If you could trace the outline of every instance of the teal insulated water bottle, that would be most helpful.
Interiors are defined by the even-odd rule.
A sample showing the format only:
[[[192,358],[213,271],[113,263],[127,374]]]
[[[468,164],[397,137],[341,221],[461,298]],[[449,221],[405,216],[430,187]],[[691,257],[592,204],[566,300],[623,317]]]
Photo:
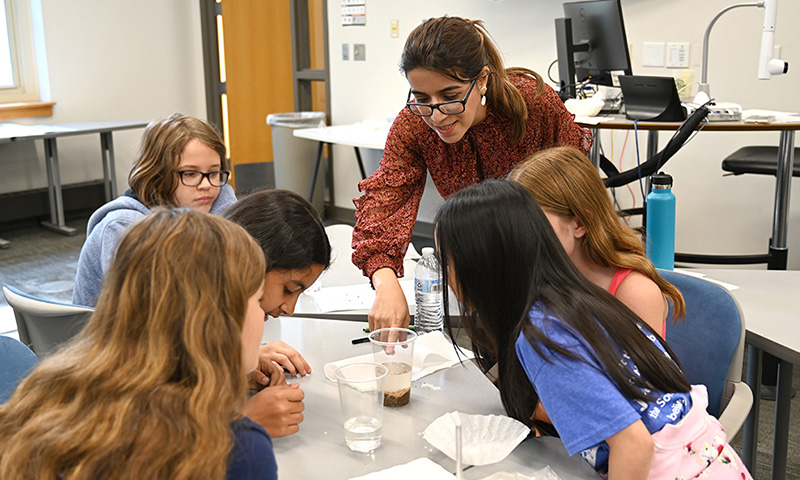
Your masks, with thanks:
[[[651,177],[652,192],[647,196],[646,213],[646,254],[657,269],[674,270],[675,234],[675,217],[676,199],[671,189],[673,180],[670,175],[661,172]]]

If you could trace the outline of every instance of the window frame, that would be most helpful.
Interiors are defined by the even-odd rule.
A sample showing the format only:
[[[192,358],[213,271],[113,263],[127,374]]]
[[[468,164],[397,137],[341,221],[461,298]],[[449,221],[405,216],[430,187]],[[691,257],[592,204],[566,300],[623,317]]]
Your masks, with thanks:
[[[40,64],[40,57],[44,55],[43,48],[38,48],[39,43],[34,26],[34,7],[41,13],[39,0],[3,0],[3,6],[6,10],[7,26],[9,37],[9,44],[15,87],[0,88],[0,105],[43,102],[50,99],[43,98],[43,93],[39,76],[43,73]],[[41,25],[41,15],[38,21]]]

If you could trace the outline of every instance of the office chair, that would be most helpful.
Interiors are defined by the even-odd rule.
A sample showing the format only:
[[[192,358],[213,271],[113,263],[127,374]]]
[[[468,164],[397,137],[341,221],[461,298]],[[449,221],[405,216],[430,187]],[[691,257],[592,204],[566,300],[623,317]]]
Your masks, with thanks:
[[[10,286],[2,286],[3,294],[7,302],[13,309],[17,324],[20,340],[32,350],[40,358],[46,357],[60,345],[66,342],[81,331],[93,312],[91,308],[47,300],[35,297]]]
[[[29,348],[19,341],[13,338],[6,336],[0,336],[0,405],[6,402],[18,385],[37,363],[37,357]]]
[[[744,318],[738,304],[730,293],[720,286],[699,278],[671,271],[658,270],[661,277],[675,286],[682,294],[686,303],[686,317],[675,324],[670,320],[672,313],[671,307],[667,323],[666,340],[682,365],[690,384],[702,384],[707,387],[709,399],[708,412],[718,418],[730,439],[734,437],[743,424],[753,403],[753,395],[748,385],[741,380],[746,328]]]
[[[776,176],[778,160],[778,147],[774,146],[746,146],[737,150],[722,160],[722,170],[738,175],[747,174],[756,174]],[[800,177],[800,165],[794,163],[792,174],[793,177]],[[794,158],[800,158],[800,148],[794,148]]]

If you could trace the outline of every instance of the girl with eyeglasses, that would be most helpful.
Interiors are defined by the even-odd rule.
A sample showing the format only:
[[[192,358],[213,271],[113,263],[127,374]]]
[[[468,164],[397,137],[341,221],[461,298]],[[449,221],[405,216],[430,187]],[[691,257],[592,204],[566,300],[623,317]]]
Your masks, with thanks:
[[[390,130],[379,169],[370,177],[358,184],[363,196],[355,200],[357,221],[353,239],[353,261],[374,284],[376,299],[369,316],[370,328],[407,326],[410,320],[407,302],[397,280],[402,274],[403,257],[409,244],[428,172],[443,198],[486,178],[504,178],[515,164],[541,149],[561,145],[572,145],[587,154],[591,145],[591,132],[576,125],[556,93],[533,71],[522,68],[505,68],[498,51],[481,21],[446,16],[428,20],[414,30],[407,39],[399,66],[410,84],[406,107],[398,115]]]
[[[244,229],[220,217],[192,210],[159,208],[129,228],[121,238],[92,317],[82,333],[35,368],[0,409],[0,479],[278,479],[271,438],[264,429],[240,413],[247,395],[247,373],[256,367],[265,319],[260,303],[264,290],[265,258],[259,245]]]
[[[436,214],[434,229],[444,284],[455,292],[462,310],[460,326],[467,331],[477,357],[498,360],[498,387],[506,413],[532,428],[553,430],[530,414],[540,400],[569,455],[580,454],[603,478],[659,480],[689,478],[744,480],[752,478],[729,442],[720,423],[706,411],[708,399],[705,385],[690,385],[669,346],[654,329],[605,289],[589,281],[571,261],[537,202],[521,184],[491,179],[453,194]],[[452,322],[445,295],[445,324],[450,331]]]
[[[91,307],[95,306],[105,274],[114,255],[119,238],[126,228],[149,213],[153,207],[183,207],[205,212],[219,213],[236,201],[235,193],[227,181],[229,176],[225,146],[219,133],[209,124],[201,120],[181,114],[173,115],[150,122],[144,133],[140,150],[129,174],[128,182],[130,186],[120,197],[104,205],[91,215],[87,228],[87,239],[81,250],[73,293],[73,303]]]

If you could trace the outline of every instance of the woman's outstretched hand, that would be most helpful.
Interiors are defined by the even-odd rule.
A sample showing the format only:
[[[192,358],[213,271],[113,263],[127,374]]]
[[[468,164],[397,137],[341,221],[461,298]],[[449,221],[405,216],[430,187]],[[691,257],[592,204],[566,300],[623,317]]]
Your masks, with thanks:
[[[383,268],[376,271],[371,278],[376,291],[376,299],[369,314],[369,327],[371,331],[383,328],[394,327],[407,328],[410,323],[410,317],[407,300],[404,294],[394,271],[389,268]]]

